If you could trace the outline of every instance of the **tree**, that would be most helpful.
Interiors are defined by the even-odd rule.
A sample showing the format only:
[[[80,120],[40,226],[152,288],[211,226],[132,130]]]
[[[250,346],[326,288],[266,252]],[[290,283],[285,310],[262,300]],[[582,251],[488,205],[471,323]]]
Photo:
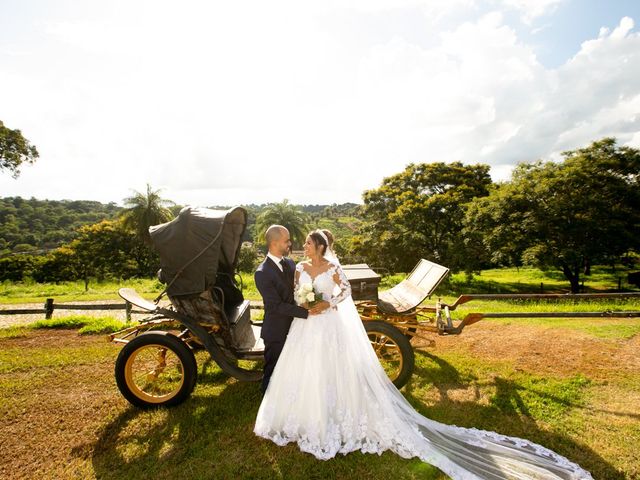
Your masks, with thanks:
[[[489,196],[479,200],[470,208],[465,222],[467,234],[480,238],[495,262],[514,265],[525,264],[546,268],[551,267],[560,269],[569,281],[573,294],[579,291],[580,274],[586,267],[597,262],[611,263],[630,249],[637,250],[640,245],[640,150],[617,146],[614,138],[605,138],[585,148],[563,153],[564,163],[538,162],[518,165],[511,180],[493,191]]]
[[[135,275],[137,268],[136,262],[131,256],[131,251],[135,249],[136,237],[127,231],[121,221],[113,221],[105,220],[96,224],[84,226],[79,229],[77,238],[69,244],[59,248],[54,257],[59,265],[61,259],[66,259],[66,268],[74,278],[82,278],[85,283],[85,290],[88,290],[89,279],[94,276],[99,280],[110,277],[129,277]]]
[[[151,241],[150,235],[148,230],[150,226],[164,223],[172,219],[173,215],[168,206],[173,205],[173,202],[160,197],[160,190],[153,190],[148,183],[146,193],[142,193],[135,191],[133,196],[124,199],[125,209],[122,215],[125,227],[131,229],[145,244],[150,245]]]
[[[393,271],[408,271],[423,257],[445,265],[452,269],[475,269],[479,258],[464,254],[464,239],[460,233],[467,204],[477,197],[486,196],[492,183],[487,165],[464,165],[458,161],[453,163],[409,164],[403,172],[384,179],[379,188],[364,192],[364,214],[366,221],[359,229],[358,236],[352,240],[352,248],[371,264],[386,267]]]
[[[254,231],[257,232],[256,242],[264,244],[266,230],[270,225],[277,224],[284,226],[289,230],[292,243],[295,247],[300,247],[306,240],[308,219],[304,213],[286,199],[283,202],[270,204],[257,216]]]
[[[12,130],[4,126],[4,122],[0,121],[0,170],[8,170],[15,179],[20,175],[20,168],[23,163],[33,163],[40,156],[35,146],[31,145],[18,129]]]

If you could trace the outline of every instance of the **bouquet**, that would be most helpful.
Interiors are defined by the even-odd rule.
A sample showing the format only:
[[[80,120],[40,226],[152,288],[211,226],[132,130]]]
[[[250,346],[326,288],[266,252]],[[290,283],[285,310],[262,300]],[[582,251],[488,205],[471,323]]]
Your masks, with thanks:
[[[320,293],[316,292],[311,283],[303,283],[305,284],[300,284],[296,293],[296,302],[299,306],[307,302],[310,308],[323,299]]]

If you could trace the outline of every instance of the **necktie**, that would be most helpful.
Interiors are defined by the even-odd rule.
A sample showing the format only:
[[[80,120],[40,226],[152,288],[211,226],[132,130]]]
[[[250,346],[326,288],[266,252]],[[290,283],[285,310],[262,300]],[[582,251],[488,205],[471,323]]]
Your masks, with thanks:
[[[287,274],[288,268],[284,258],[279,261],[281,262],[279,262],[282,268],[282,272],[285,274]]]

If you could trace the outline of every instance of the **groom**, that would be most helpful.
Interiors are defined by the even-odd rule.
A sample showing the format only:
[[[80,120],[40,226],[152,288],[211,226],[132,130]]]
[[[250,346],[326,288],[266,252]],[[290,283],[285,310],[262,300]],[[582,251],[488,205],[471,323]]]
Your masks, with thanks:
[[[263,299],[264,307],[264,318],[261,333],[265,346],[264,355],[264,373],[261,388],[264,395],[271,376],[284,345],[293,317],[307,318],[308,310],[294,303],[294,283],[295,263],[286,256],[291,246],[289,231],[282,225],[271,225],[265,233],[268,252],[266,258],[258,267],[254,276],[256,285]]]

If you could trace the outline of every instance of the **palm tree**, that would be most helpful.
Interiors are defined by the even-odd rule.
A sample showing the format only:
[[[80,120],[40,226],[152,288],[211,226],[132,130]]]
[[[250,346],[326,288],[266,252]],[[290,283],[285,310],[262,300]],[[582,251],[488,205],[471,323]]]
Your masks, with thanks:
[[[159,194],[161,190],[153,190],[148,183],[146,194],[135,191],[133,196],[124,199],[125,210],[122,215],[124,225],[134,231],[141,240],[147,244],[151,243],[150,236],[148,230],[150,226],[167,222],[173,218],[173,214],[167,207],[175,204],[172,201],[161,198]]]
[[[256,239],[257,242],[264,244],[266,230],[270,225],[277,224],[285,226],[289,231],[291,238],[292,244],[299,247],[304,243],[307,232],[307,224],[308,220],[307,215],[293,205],[292,206],[286,198],[283,202],[270,204],[257,216],[255,225]]]

